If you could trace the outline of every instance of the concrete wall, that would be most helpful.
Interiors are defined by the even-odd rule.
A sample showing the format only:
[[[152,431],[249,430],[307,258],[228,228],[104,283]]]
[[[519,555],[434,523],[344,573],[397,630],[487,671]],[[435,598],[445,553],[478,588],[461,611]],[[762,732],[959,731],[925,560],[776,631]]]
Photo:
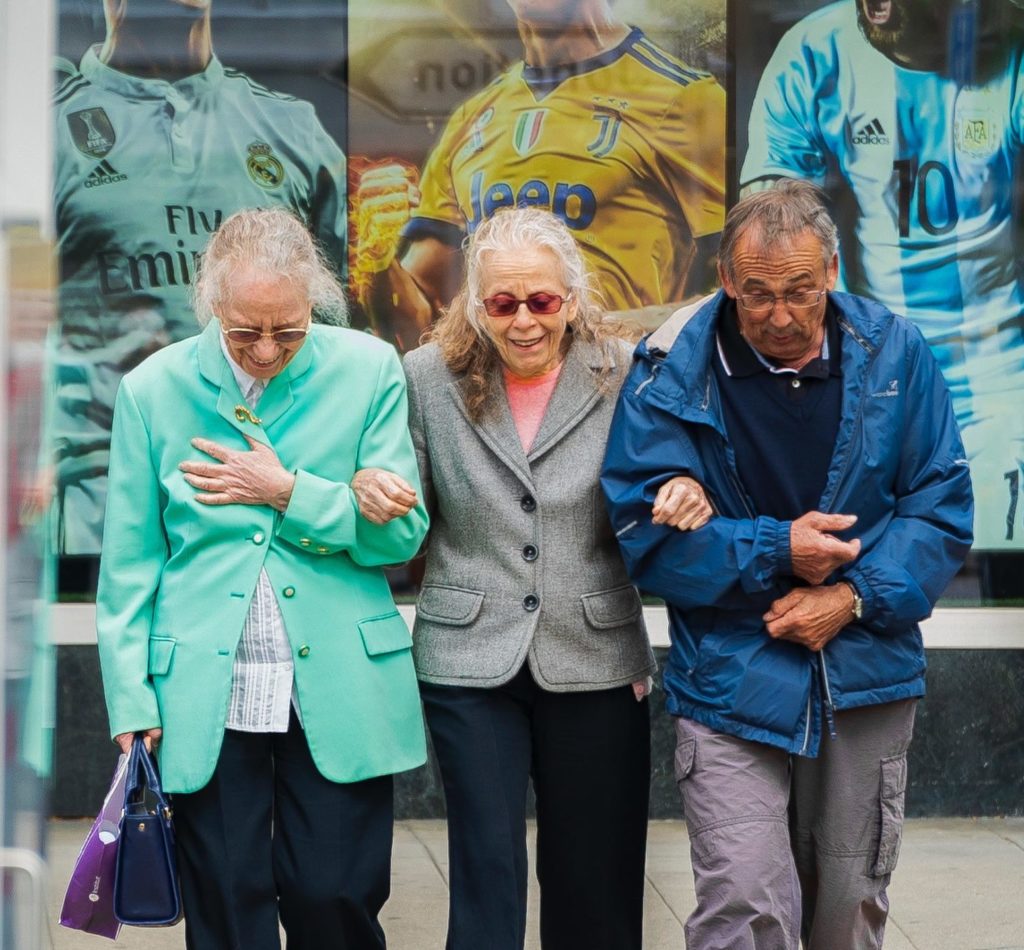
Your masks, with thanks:
[[[1011,649],[929,649],[928,694],[919,707],[915,738],[911,747],[907,807],[910,816],[1024,816],[1024,651]],[[97,651],[94,645],[58,647],[58,698],[56,776],[51,813],[62,817],[94,815],[107,788],[117,753],[107,737],[106,714],[101,691]],[[653,741],[652,818],[679,818],[680,808],[672,771],[673,738],[670,718],[663,710],[664,693],[658,687],[652,707]],[[399,818],[443,817],[443,795],[433,759],[424,767],[398,777],[396,810]],[[664,664],[666,649],[657,649],[659,662]]]

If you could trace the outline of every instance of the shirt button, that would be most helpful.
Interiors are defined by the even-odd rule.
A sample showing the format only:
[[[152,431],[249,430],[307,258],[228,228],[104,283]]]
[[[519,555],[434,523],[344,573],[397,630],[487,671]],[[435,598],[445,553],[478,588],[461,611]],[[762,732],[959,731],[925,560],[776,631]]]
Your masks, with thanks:
[[[295,594],[295,588],[292,586],[288,586],[283,589],[283,595],[287,598],[292,598]]]
[[[522,496],[520,503],[523,511],[532,512],[536,509],[536,502],[533,496],[529,494]]]
[[[792,379],[791,384],[792,388],[797,389],[801,387],[801,379]]]
[[[309,547],[312,543],[310,539],[306,538],[301,538],[299,544],[304,547]]]
[[[257,531],[252,537],[253,543],[258,545],[263,543],[265,536],[263,532]]]
[[[523,604],[524,609],[531,612],[536,610],[539,606],[539,598],[533,594],[529,594],[524,597]]]
[[[522,557],[528,562],[536,560],[538,556],[538,548],[532,544],[526,544],[522,550]]]
[[[308,645],[304,645],[299,648],[298,653],[299,656],[305,658],[310,654],[310,648]]]

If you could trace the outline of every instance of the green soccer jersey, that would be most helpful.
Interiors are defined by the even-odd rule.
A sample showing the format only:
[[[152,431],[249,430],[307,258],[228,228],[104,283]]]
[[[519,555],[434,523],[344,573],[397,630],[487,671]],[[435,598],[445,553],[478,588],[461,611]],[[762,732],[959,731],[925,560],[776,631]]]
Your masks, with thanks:
[[[102,64],[93,49],[86,53],[78,72],[63,80],[55,95],[56,129],[55,209],[60,265],[60,298],[55,425],[62,552],[70,554],[97,554],[101,538],[113,404],[120,378],[154,350],[198,332],[188,296],[199,256],[212,233],[227,216],[246,207],[286,206],[301,216],[342,273],[345,259],[345,157],[317,119],[312,104],[269,90],[213,58],[203,72],[174,82],[130,76]]]

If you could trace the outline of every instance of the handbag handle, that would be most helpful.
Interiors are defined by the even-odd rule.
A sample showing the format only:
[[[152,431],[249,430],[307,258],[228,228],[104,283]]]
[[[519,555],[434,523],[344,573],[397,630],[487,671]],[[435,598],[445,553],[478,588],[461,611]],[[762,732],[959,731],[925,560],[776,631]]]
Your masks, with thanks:
[[[128,762],[125,790],[125,799],[124,812],[129,813],[144,805],[147,791],[156,799],[159,813],[167,820],[171,819],[173,811],[169,802],[162,789],[157,766],[141,735],[135,735]]]

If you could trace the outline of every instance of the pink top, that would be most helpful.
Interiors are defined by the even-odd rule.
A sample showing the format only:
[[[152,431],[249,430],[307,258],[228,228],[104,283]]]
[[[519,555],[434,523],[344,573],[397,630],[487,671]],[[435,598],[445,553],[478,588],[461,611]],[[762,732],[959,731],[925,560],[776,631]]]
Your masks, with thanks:
[[[542,422],[545,411],[555,387],[562,367],[561,363],[552,370],[541,376],[526,379],[515,376],[507,368],[503,368],[509,405],[511,412],[524,452],[529,452]]]

